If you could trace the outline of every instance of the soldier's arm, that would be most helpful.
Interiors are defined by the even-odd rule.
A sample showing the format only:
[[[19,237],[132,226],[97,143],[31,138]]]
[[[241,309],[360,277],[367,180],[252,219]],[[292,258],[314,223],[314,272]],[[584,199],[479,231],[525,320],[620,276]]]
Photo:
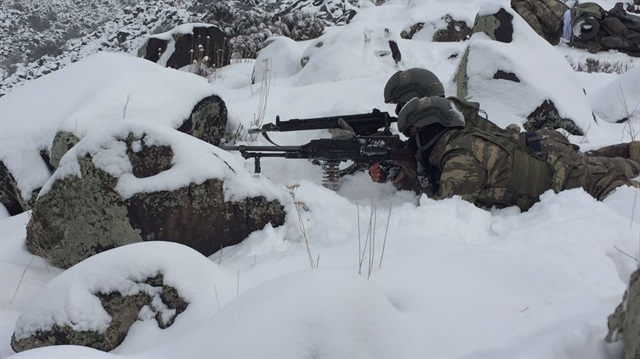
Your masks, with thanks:
[[[557,193],[563,190],[566,183],[571,172],[573,168],[573,163],[570,157],[563,153],[559,152],[548,155],[547,161],[550,167],[552,173],[550,183],[550,189]]]
[[[435,197],[437,199],[449,198],[455,195],[461,196],[465,200],[474,203],[483,187],[486,177],[486,169],[470,152],[459,150],[448,155],[442,167],[442,172],[440,176],[440,185],[439,190]]]

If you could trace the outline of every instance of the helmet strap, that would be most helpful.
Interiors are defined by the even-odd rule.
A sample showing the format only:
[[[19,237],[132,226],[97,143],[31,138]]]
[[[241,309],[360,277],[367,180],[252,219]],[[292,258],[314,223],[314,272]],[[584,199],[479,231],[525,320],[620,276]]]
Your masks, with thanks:
[[[429,150],[437,142],[447,129],[442,127],[441,131],[439,131],[431,135],[429,140],[424,144],[422,143],[421,138],[421,133],[424,134],[424,130],[432,126],[428,126],[418,129],[414,134],[416,142],[419,152],[423,152]]]

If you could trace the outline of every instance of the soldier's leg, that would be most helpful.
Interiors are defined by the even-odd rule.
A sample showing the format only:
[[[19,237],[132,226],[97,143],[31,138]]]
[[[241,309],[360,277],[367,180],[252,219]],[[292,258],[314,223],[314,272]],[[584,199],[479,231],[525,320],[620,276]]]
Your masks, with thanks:
[[[613,158],[606,159],[612,162],[614,168],[624,174],[626,178],[632,179],[636,177],[640,176],[640,161],[639,161],[617,157]]]
[[[588,157],[586,163],[580,164],[573,169],[565,185],[564,189],[568,189],[580,187],[596,199],[601,200],[610,194],[615,188],[625,185],[637,187],[639,182],[633,180],[614,165],[611,158],[597,157]],[[625,159],[619,158],[620,162]]]
[[[628,143],[624,143],[613,145],[603,147],[595,150],[588,151],[585,153],[589,156],[616,157],[621,157],[635,160],[640,162],[640,141],[635,140]]]
[[[615,157],[630,158],[630,143],[622,143],[618,144],[607,146],[594,150],[588,151],[585,153],[589,156],[600,157]]]

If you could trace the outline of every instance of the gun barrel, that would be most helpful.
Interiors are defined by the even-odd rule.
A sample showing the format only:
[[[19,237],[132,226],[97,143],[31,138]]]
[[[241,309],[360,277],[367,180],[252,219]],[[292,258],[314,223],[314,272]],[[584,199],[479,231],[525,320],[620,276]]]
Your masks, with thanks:
[[[332,116],[303,119],[292,119],[285,121],[280,121],[278,116],[275,123],[269,123],[264,125],[258,129],[249,129],[248,133],[284,132],[293,131],[315,130],[337,128],[341,128],[338,120],[342,119],[351,127],[357,135],[369,135],[373,134],[381,128],[386,128],[392,123],[397,121],[396,117],[391,116],[386,112],[382,112],[376,109],[370,113]]]
[[[299,150],[302,148],[299,146],[254,146],[240,145],[238,146],[219,146],[219,148],[228,151],[235,151],[244,152],[248,151],[255,152],[259,151],[264,152],[286,152]]]

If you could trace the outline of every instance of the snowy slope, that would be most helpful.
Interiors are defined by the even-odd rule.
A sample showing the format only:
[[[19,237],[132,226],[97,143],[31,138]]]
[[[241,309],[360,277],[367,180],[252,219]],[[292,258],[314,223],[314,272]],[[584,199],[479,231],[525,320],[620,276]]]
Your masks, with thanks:
[[[601,203],[580,190],[546,194],[525,214],[514,208],[483,210],[457,198],[437,201],[396,190],[389,184],[373,184],[365,172],[343,178],[339,192],[333,192],[321,186],[321,169],[305,160],[263,159],[261,179],[290,192],[286,208],[292,220],[277,229],[269,226],[250,235],[244,242],[204,258],[186,249],[154,241],[125,247],[93,257],[90,262],[64,272],[24,250],[25,228],[30,213],[9,217],[0,213],[0,356],[14,358],[71,357],[88,358],[260,357],[383,357],[620,358],[621,343],[605,344],[606,319],[620,301],[631,272],[637,268],[640,255],[640,191],[622,187]],[[454,12],[463,19],[473,19],[482,2],[391,1],[381,6],[362,8],[350,24],[329,30],[321,39],[298,42],[279,38],[261,52],[257,61],[248,60],[219,69],[208,88],[222,97],[228,106],[230,128],[250,127],[257,117],[265,123],[274,120],[367,112],[374,108],[392,112],[392,106],[383,104],[382,90],[388,77],[397,70],[420,66],[435,71],[451,94],[453,72],[467,43],[433,43],[425,39],[398,41],[404,59],[398,64],[380,52],[388,49],[387,41],[415,20],[439,17],[457,3]],[[121,346],[109,353],[73,346],[50,347],[14,354],[8,343],[17,323],[45,327],[50,319],[42,312],[29,316],[27,308],[47,306],[68,315],[87,312],[94,300],[85,290],[109,287],[114,276],[101,283],[99,275],[85,277],[82,273],[112,266],[120,268],[115,274],[139,273],[150,268],[164,268],[182,288],[199,288],[188,293],[196,304],[176,320],[176,328],[163,330],[143,314]],[[640,128],[640,110],[632,107],[626,124],[608,123],[602,112],[615,113],[630,109],[602,94],[615,86],[631,104],[640,101],[640,90],[632,82],[639,60],[612,52],[590,55],[602,61],[624,61],[631,69],[628,74],[573,72],[569,66],[553,70],[572,81],[553,83],[561,90],[587,92],[587,104],[600,120],[583,137],[571,136],[571,140],[585,149],[637,138],[630,129]],[[40,100],[37,83],[50,82],[50,92],[83,78],[87,63],[100,71],[126,72],[137,60],[96,64],[91,56],[67,67],[58,84],[51,74],[15,90],[0,101]],[[90,119],[105,111],[101,104],[126,95],[132,85],[99,77],[91,78],[97,97],[79,109]],[[518,95],[487,88],[486,105],[492,107],[491,119],[523,119],[517,108],[498,105],[516,101]],[[147,73],[175,83],[174,95],[181,104],[190,100],[187,91],[193,75],[161,68]],[[281,133],[270,136],[280,144],[295,145],[330,134],[326,130],[301,133]],[[517,44],[503,64],[527,65],[526,41]],[[585,52],[560,46],[545,49],[573,61],[583,61]],[[531,66],[527,78],[536,88],[545,89],[546,69]],[[252,173],[254,164],[231,152],[228,159]],[[564,103],[566,113],[583,114],[585,103]],[[48,119],[34,116],[32,133],[41,133]],[[243,137],[247,144],[269,145],[264,139]],[[52,113],[63,112],[62,103],[49,103]],[[161,98],[162,93],[150,92],[142,102]],[[74,300],[66,300],[71,289],[83,292]],[[262,65],[262,77],[252,83],[252,74]],[[17,118],[1,116],[2,129]],[[560,103],[558,90],[546,94]],[[94,327],[105,324],[96,312]],[[303,56],[310,58],[304,68],[297,59]],[[15,146],[34,147],[34,139]],[[98,126],[89,129],[99,136]],[[185,175],[198,171],[185,169]]]

